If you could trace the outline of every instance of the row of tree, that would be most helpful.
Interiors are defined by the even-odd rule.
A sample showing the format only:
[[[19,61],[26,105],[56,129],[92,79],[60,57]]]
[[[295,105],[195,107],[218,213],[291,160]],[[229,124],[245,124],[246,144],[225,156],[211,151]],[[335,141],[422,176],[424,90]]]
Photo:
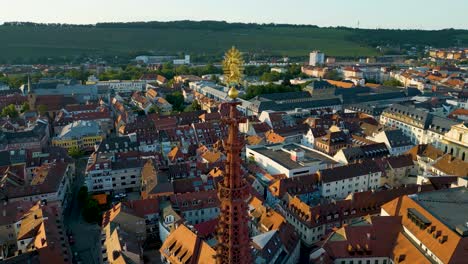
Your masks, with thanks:
[[[15,106],[16,105],[11,104],[2,108],[0,112],[0,116],[2,117],[6,117],[15,118],[19,116],[19,113]],[[29,111],[30,108],[28,103],[26,101],[22,106],[20,110],[21,113],[23,113],[27,111]]]
[[[266,84],[268,85],[249,86],[246,90],[246,92],[242,97],[243,99],[248,100],[258,95],[264,94],[279,93],[301,91],[301,86],[291,85]]]

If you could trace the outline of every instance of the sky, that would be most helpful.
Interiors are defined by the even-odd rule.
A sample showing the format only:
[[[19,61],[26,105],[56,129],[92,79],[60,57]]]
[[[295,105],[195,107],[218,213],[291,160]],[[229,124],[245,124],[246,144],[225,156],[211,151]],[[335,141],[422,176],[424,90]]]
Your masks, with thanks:
[[[43,0],[0,0],[0,23],[11,21],[22,21],[46,23],[91,24],[99,22],[161,21],[186,20],[222,20],[230,22],[278,23],[301,24],[308,24],[322,26],[342,26],[355,27],[366,28],[438,29],[449,28],[468,29],[468,0],[448,0],[444,1],[430,0],[327,0],[320,1],[314,0],[163,0]]]

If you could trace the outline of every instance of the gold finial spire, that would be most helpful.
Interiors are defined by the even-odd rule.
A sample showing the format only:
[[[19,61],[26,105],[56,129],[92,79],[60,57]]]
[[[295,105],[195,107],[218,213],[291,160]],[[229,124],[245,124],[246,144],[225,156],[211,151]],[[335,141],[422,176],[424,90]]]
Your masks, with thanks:
[[[225,83],[231,87],[228,93],[229,97],[234,99],[238,97],[238,92],[235,86],[241,83],[243,70],[243,66],[244,62],[242,58],[242,53],[234,47],[233,47],[227,51],[224,57],[222,64],[224,73]]]

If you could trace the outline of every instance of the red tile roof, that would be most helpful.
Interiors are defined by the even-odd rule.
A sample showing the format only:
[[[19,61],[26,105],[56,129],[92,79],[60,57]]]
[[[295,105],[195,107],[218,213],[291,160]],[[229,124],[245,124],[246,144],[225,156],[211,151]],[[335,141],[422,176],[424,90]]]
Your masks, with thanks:
[[[159,200],[157,199],[144,199],[142,200],[132,200],[124,202],[123,203],[124,206],[130,209],[138,216],[144,218],[149,215],[155,214],[159,214]]]

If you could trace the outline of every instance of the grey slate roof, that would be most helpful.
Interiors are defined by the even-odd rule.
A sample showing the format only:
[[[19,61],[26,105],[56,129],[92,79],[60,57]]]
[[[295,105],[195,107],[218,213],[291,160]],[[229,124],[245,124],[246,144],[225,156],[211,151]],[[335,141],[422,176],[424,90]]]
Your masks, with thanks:
[[[459,212],[468,212],[468,188],[464,187],[460,187],[458,188],[452,188],[429,192],[420,193],[410,196],[414,201],[455,232],[459,233],[459,230],[466,230],[466,214]]]
[[[137,150],[139,145],[137,142],[132,142],[128,136],[123,136],[125,137],[110,137],[103,140],[99,145],[97,152],[115,152],[124,150],[128,151],[133,150]]]
[[[343,149],[339,150],[342,151],[347,161],[349,162],[357,160],[372,158],[377,157],[381,157],[389,155],[389,151],[385,144],[386,143],[377,143],[375,144],[353,147]]]
[[[323,183],[333,182],[346,179],[377,172],[381,171],[377,164],[373,161],[368,161],[364,163],[356,163],[338,167],[320,170],[320,178]]]
[[[17,132],[8,132],[0,131],[0,144],[3,143],[15,143],[28,142],[40,140],[46,135],[47,131],[46,132],[47,126],[47,125],[41,122],[38,122],[32,130],[21,131]]]
[[[397,129],[393,130],[389,130],[385,131],[384,132],[389,142],[391,147],[393,148],[405,146],[412,145],[411,140],[409,137],[404,134],[401,130]]]
[[[418,127],[440,133],[449,131],[451,126],[461,123],[450,119],[434,115],[425,111],[418,109],[414,107],[398,104],[394,104],[383,111],[383,113],[400,115],[408,119],[412,120],[414,126],[415,122]]]
[[[432,117],[428,123],[428,125],[427,129],[437,133],[446,132],[450,131],[451,126],[456,125],[461,123],[462,122],[457,122],[451,119],[441,117],[437,116],[431,114],[431,118]]]
[[[66,139],[79,138],[84,136],[93,135],[97,135],[101,133],[101,131],[98,123],[93,121],[84,121],[80,120],[69,124],[64,127],[63,128],[61,132],[61,133],[56,137],[61,139],[68,138]]]

